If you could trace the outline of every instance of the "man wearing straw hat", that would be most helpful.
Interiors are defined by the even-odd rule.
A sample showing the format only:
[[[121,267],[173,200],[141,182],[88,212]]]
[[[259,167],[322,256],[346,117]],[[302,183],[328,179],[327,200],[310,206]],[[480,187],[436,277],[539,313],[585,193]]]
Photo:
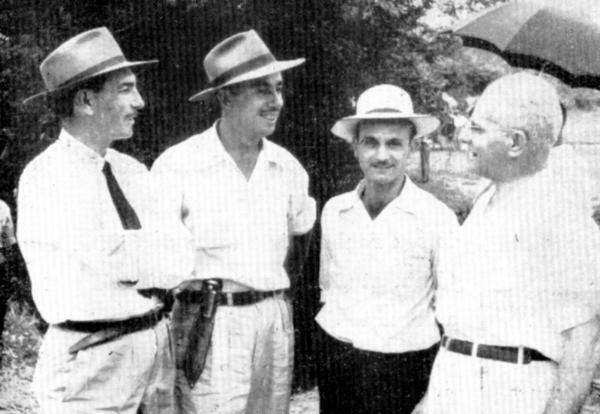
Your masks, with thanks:
[[[303,64],[304,58],[278,62],[254,30],[236,34],[222,41],[207,54],[203,64],[211,86],[192,96],[191,101],[214,97],[220,105],[221,116],[211,128],[167,150],[154,164],[153,171],[162,188],[170,190],[164,195],[171,205],[171,214],[186,225],[194,234],[197,255],[195,273],[204,291],[210,286],[218,301],[209,329],[190,330],[189,340],[201,336],[201,343],[212,345],[198,348],[198,355],[186,354],[184,361],[194,360],[205,361],[204,371],[191,376],[186,363],[177,379],[182,412],[225,413],[284,413],[288,411],[292,375],[294,334],[290,304],[285,292],[290,285],[289,276],[299,271],[288,264],[302,261],[302,248],[289,252],[291,247],[305,247],[315,218],[315,202],[308,194],[308,175],[298,161],[285,149],[265,138],[274,132],[283,104],[283,84],[281,72]],[[189,311],[204,295],[182,294],[177,301],[173,318],[176,346],[181,344],[180,328],[197,315]]]
[[[41,413],[172,413],[174,409],[174,361],[165,315],[168,311],[165,291],[190,278],[194,263],[191,239],[183,226],[160,212],[160,204],[147,168],[133,158],[109,148],[112,142],[131,138],[137,114],[145,106],[131,68],[157,62],[153,61],[128,61],[107,28],[98,28],[81,33],[59,46],[41,64],[40,69],[47,90],[33,97],[47,96],[60,119],[62,129],[57,140],[27,165],[20,179],[18,202],[18,239],[30,274],[34,300],[42,316],[50,325],[40,350],[33,382]]]
[[[469,122],[458,137],[467,144],[473,172],[493,182],[478,198],[469,216],[449,243],[443,247],[439,265],[436,313],[445,331],[432,373],[424,407],[424,413],[551,414],[578,413],[589,390],[593,372],[600,359],[600,282],[598,278],[600,274],[600,232],[590,216],[588,192],[580,190],[565,178],[564,165],[547,162],[550,151],[560,132],[562,119],[557,91],[542,78],[525,73],[517,73],[502,77],[489,85],[479,99]]]
[[[323,210],[320,279],[322,308],[316,319],[322,329],[318,381],[321,413],[410,413],[425,391],[440,335],[434,316],[432,302],[435,283],[435,266],[440,240],[458,227],[456,217],[450,209],[430,194],[418,188],[405,174],[413,140],[436,131],[440,121],[434,116],[414,113],[411,98],[402,88],[384,83],[368,89],[357,100],[356,114],[341,119],[331,128],[334,134],[350,143],[364,176],[355,190],[335,197],[328,201]]]

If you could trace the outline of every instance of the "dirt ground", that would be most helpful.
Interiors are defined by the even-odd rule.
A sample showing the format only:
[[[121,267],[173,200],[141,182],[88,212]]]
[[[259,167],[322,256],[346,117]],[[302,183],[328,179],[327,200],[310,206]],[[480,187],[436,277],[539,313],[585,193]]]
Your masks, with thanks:
[[[29,414],[35,412],[35,402],[30,389],[30,385],[37,349],[40,339],[34,328],[35,320],[30,313],[17,309],[11,309],[7,318],[7,323],[3,338],[7,345],[4,351],[3,365],[0,371],[0,413],[10,413]],[[464,153],[446,150],[432,152],[430,160],[431,170],[429,183],[419,184],[456,210],[468,209],[473,198],[485,186],[486,182],[466,172],[466,159]],[[573,148],[575,153],[584,161],[594,184],[594,189],[600,189],[600,121],[600,111],[594,112],[570,112],[565,131],[565,143]],[[290,413],[295,414],[305,414],[318,413],[318,393],[313,390],[293,395]],[[573,172],[566,171],[565,175],[576,180],[583,167],[581,162],[574,162],[572,166]],[[418,176],[418,154],[414,154],[410,164],[411,176]]]

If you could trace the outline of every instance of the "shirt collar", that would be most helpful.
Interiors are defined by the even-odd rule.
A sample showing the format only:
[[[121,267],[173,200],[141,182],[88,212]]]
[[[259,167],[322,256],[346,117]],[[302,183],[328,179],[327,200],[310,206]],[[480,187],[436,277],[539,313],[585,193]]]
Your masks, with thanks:
[[[421,204],[421,198],[419,195],[418,188],[406,174],[405,177],[405,182],[400,194],[390,202],[386,208],[388,207],[414,214],[419,212]],[[365,184],[365,179],[361,180],[356,188],[351,195],[341,207],[340,212],[348,211],[358,206],[362,206],[361,195],[364,190]]]
[[[61,129],[58,139],[58,141],[74,155],[81,160],[92,165],[101,171],[106,161],[105,157],[103,157],[95,151],[84,144],[64,129]]]
[[[223,145],[218,135],[217,128],[219,120],[217,120],[207,131],[206,139],[198,141],[200,148],[200,152],[205,156],[203,162],[204,167],[209,167],[231,159],[231,157]],[[261,141],[261,145],[262,147],[259,156],[259,162],[263,160],[271,164],[282,165],[284,161],[278,156],[278,152],[275,144],[263,137]]]

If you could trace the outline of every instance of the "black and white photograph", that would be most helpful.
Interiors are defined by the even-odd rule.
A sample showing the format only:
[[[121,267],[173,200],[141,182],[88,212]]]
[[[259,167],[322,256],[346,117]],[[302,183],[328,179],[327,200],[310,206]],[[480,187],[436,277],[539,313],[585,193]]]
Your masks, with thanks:
[[[600,0],[0,0],[0,414],[600,414]]]

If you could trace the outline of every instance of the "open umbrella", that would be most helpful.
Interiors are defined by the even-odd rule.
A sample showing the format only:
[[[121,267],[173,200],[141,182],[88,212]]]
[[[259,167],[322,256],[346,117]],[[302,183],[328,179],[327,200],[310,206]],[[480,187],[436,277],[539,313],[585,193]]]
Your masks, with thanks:
[[[589,18],[565,9],[534,2],[519,2],[499,5],[457,25],[453,32],[461,37],[465,46],[475,47],[493,52],[501,56],[511,65],[526,68],[536,69],[556,77],[572,87],[587,87],[600,89],[600,25]]]

